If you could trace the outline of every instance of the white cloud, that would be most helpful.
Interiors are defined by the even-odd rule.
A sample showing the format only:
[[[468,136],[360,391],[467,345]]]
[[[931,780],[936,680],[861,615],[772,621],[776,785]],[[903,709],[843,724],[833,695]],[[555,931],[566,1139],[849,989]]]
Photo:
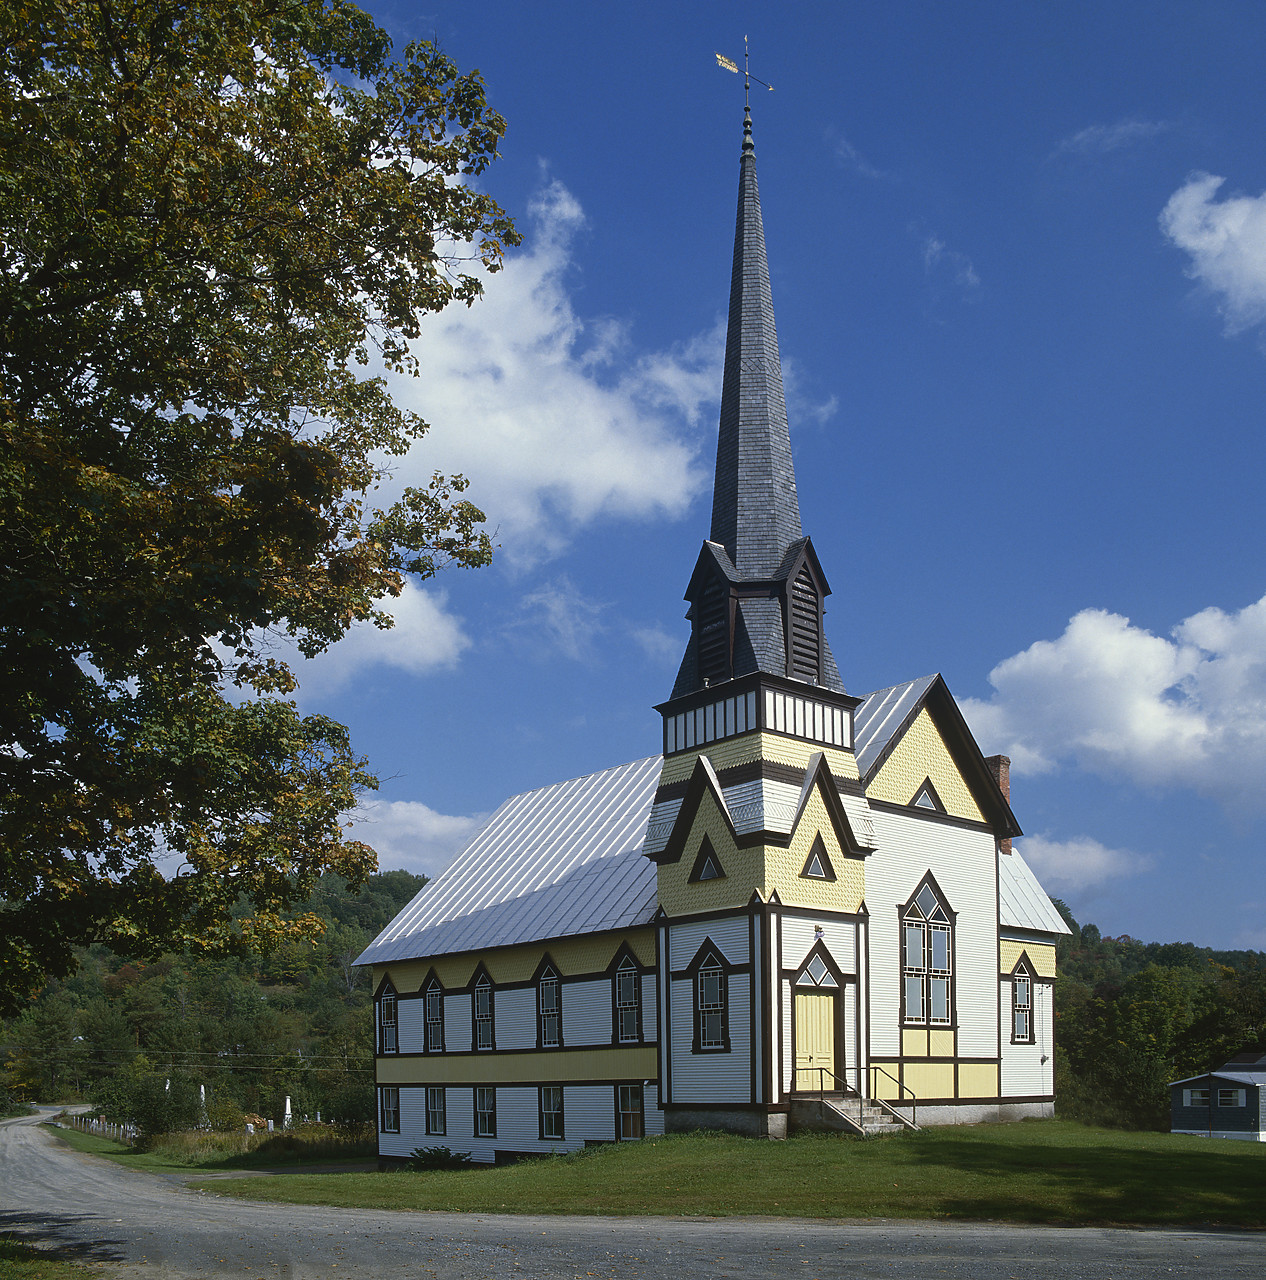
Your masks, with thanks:
[[[1220,201],[1214,198],[1226,179],[1205,173],[1194,173],[1167,203],[1160,216],[1161,228],[1174,245],[1187,253],[1191,260],[1186,272],[1217,297],[1229,332],[1235,333],[1266,320],[1266,196],[1233,196]]]
[[[368,799],[363,801],[353,815],[351,837],[366,842],[377,851],[380,871],[402,869],[433,877],[446,868],[486,823],[488,815],[455,816],[442,814],[419,802],[407,801],[390,802]]]
[[[1016,842],[1017,850],[1034,871],[1045,889],[1060,896],[1090,890],[1108,881],[1140,873],[1150,867],[1150,860],[1145,856],[1128,851],[1108,848],[1096,839],[1083,836],[1064,841],[1054,840],[1042,835],[1030,835]]]
[[[374,667],[387,667],[417,675],[453,668],[471,641],[462,628],[462,620],[447,611],[447,594],[440,588],[423,589],[407,581],[399,598],[382,600],[379,605],[394,619],[395,626],[385,631],[369,623],[358,623],[341,640],[313,659],[305,659],[288,637],[274,642],[271,652],[289,662],[300,681],[302,699],[335,693],[355,676]]]
[[[843,134],[835,134],[833,130],[827,130],[827,141],[832,143],[835,157],[841,164],[852,168],[862,176],[869,178],[882,178],[887,176],[884,172],[871,164]]]
[[[949,248],[944,240],[936,235],[926,235],[923,240],[922,249],[925,271],[930,276],[937,273],[947,274],[954,283],[967,293],[980,287],[980,279],[970,259],[960,252]]]
[[[1118,150],[1135,142],[1152,138],[1170,128],[1169,123],[1134,119],[1125,119],[1109,125],[1098,124],[1090,126],[1060,141],[1056,148],[1056,154],[1103,154]]]
[[[1211,607],[1181,622],[1165,638],[1131,624],[1127,617],[1101,610],[1085,610],[1073,617],[1058,640],[1039,641],[995,667],[988,678],[996,691],[988,701],[965,699],[962,708],[987,752],[1006,751],[1018,773],[1040,773],[1069,763],[1104,776],[1123,777],[1143,786],[1191,788],[1244,815],[1266,810],[1266,597],[1235,613]]]
[[[407,458],[395,462],[389,493],[407,484],[425,484],[434,469],[465,473],[472,482],[468,496],[485,509],[510,562],[530,563],[560,552],[579,527],[602,518],[679,518],[707,478],[697,459],[705,410],[715,408],[725,338],[722,325],[666,351],[631,352],[627,328],[615,320],[582,321],[567,292],[574,240],[585,224],[581,207],[558,181],[548,183],[531,208],[528,250],[509,254],[502,272],[485,277],[486,295],[469,308],[454,307],[424,320],[421,337],[414,344],[420,376],[385,374],[397,399],[431,423],[431,431]]]
[[[653,663],[668,665],[678,663],[685,649],[688,636],[684,632],[678,636],[672,635],[660,625],[648,627],[636,628],[632,631],[633,639]]]
[[[513,630],[526,634],[541,652],[558,651],[568,658],[577,661],[589,659],[593,653],[593,641],[605,628],[600,618],[606,606],[586,599],[569,577],[563,575],[524,595],[520,602],[520,616],[512,625]]]

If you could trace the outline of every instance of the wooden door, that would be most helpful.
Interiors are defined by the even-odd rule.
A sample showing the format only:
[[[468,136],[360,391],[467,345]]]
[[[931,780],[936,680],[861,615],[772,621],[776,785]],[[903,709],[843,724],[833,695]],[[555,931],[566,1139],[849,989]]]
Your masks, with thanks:
[[[821,1087],[830,1092],[839,1088],[831,1074],[835,1069],[835,997],[833,993],[796,990],[794,1000],[795,1036],[795,1090],[817,1092]]]

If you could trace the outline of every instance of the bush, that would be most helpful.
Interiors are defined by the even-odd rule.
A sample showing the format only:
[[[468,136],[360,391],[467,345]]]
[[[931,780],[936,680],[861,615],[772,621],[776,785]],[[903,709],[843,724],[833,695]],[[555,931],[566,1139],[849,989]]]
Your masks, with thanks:
[[[207,1102],[205,1115],[208,1126],[215,1132],[219,1133],[244,1131],[246,1116],[241,1106],[233,1098],[213,1097]]]
[[[443,1147],[416,1147],[411,1156],[411,1167],[416,1171],[441,1171],[462,1169],[472,1167],[474,1162],[470,1153],[455,1152]]]

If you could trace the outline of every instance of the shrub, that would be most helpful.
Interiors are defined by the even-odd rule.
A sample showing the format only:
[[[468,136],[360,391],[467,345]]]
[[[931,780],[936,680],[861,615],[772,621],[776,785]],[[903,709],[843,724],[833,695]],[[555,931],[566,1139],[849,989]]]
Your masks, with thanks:
[[[474,1164],[471,1153],[454,1152],[444,1147],[434,1146],[416,1148],[411,1155],[411,1167],[416,1171],[438,1171],[464,1169],[470,1167]]]

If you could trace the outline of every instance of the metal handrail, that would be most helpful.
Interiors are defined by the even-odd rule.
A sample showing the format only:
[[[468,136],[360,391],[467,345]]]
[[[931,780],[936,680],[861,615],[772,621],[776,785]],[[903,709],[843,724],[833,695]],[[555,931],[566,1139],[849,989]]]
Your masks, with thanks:
[[[908,1128],[918,1129],[917,1120],[917,1095],[902,1082],[881,1067],[873,1064],[868,1068],[872,1074],[870,1094],[872,1100]],[[911,1116],[908,1120],[884,1099],[877,1096],[877,1082],[874,1073],[880,1073],[897,1085],[899,1091],[898,1102],[904,1105],[904,1094],[909,1093],[911,1111]]]

